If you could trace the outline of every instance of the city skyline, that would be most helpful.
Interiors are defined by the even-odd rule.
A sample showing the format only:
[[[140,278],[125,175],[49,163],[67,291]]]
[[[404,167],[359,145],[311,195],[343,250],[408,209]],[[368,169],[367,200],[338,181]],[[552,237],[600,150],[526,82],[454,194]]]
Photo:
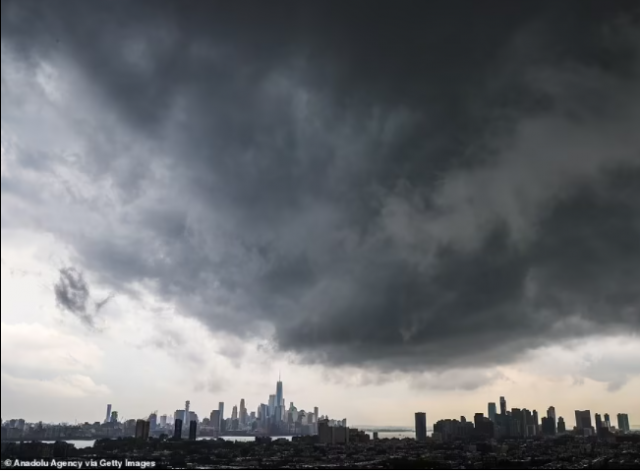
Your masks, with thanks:
[[[291,401],[354,424],[413,426],[416,411],[425,411],[429,422],[462,416],[499,415],[503,406],[535,409],[541,422],[551,404],[572,428],[576,409],[608,413],[614,426],[619,412],[640,418],[640,225],[640,41],[636,1],[630,0],[365,2],[280,0],[273,2],[151,0],[111,1],[2,0],[1,175],[1,406],[3,416],[50,422],[104,420],[106,403],[122,418],[143,417],[154,410],[196,412],[202,420],[224,401],[223,417],[256,411],[259,405],[288,408]]]
[[[564,418],[572,414],[560,415],[554,406],[549,406],[541,415],[537,409],[517,408],[509,405],[517,404],[517,401],[507,402],[506,396],[500,396],[500,410],[495,402],[488,402],[486,417],[493,422],[498,422],[490,416],[505,415],[511,415],[515,411],[527,411],[531,416],[530,420],[543,430],[544,419],[548,418],[552,419],[554,435],[558,430],[557,425],[559,421],[569,429],[582,427],[598,429],[602,423],[626,431],[640,429],[640,425],[631,425],[628,413],[618,412],[611,413],[607,412],[602,413],[593,411],[589,409],[575,409],[571,412],[575,417],[572,428],[572,423]],[[149,414],[136,417],[125,417],[110,403],[106,405],[107,414],[104,422],[119,422],[126,420],[148,420],[152,415],[155,421],[162,419],[169,424],[179,420],[187,430],[192,419],[188,414],[194,414],[197,422],[201,422],[203,417],[213,419],[214,413],[219,420],[231,419],[246,423],[250,414],[253,418],[261,416],[262,407],[267,407],[270,415],[274,414],[276,407],[262,402],[254,409],[248,408],[245,398],[240,398],[237,404],[221,401],[217,405],[217,409],[211,410],[209,414],[199,414],[190,409],[191,401],[186,399],[184,410],[176,410],[173,414],[155,411]],[[433,430],[433,423],[451,418],[439,417],[435,412],[433,422],[429,422],[429,412],[424,412],[414,412],[413,429],[418,439],[418,434]],[[315,406],[307,408],[299,407],[295,409],[314,415],[316,421],[325,415],[318,416],[320,407]],[[283,396],[283,384],[280,375],[275,388],[276,394],[267,395],[273,397]],[[233,404],[230,417],[223,415],[227,404]],[[457,417],[477,417],[486,415],[480,411],[470,415],[463,414]],[[388,425],[392,427],[410,429],[410,425]],[[351,424],[355,427],[372,427],[370,424]],[[373,427],[383,427],[389,424],[378,424]],[[296,402],[291,400],[289,405],[293,407]],[[332,417],[332,420],[349,420]],[[289,407],[285,407],[285,411],[290,411]],[[615,423],[611,420],[611,416],[615,418]],[[245,411],[244,420],[241,414]]]

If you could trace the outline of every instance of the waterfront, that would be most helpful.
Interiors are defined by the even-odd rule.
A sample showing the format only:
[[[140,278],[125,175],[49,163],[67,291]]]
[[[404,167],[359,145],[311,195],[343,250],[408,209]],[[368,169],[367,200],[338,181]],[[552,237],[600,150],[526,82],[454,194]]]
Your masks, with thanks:
[[[387,439],[396,438],[400,439],[409,438],[415,438],[415,433],[411,431],[392,431],[387,432],[378,432],[379,439]],[[92,447],[96,440],[66,440],[67,443],[74,445],[76,449],[82,449]],[[247,442],[255,441],[255,436],[230,436],[228,437],[220,437],[226,441]],[[282,439],[292,440],[292,436],[277,436],[272,438],[273,440]],[[197,440],[210,440],[213,438],[207,437],[201,437]],[[364,431],[367,433],[373,438],[373,431]],[[48,440],[41,442],[51,444],[55,442]]]

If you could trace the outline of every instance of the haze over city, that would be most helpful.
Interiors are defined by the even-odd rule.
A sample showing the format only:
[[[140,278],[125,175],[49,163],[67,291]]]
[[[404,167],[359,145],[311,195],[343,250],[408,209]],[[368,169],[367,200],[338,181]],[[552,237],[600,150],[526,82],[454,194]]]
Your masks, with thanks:
[[[204,418],[223,401],[229,410],[243,399],[251,412],[267,401],[282,377],[286,402],[361,426],[414,426],[414,412],[424,411],[429,429],[437,420],[486,413],[488,404],[507,396],[510,406],[545,412],[551,406],[573,427],[575,410],[627,415],[640,425],[640,132],[640,39],[637,1],[473,1],[384,2],[78,1],[2,0],[1,335],[1,403],[3,419],[68,423],[103,421],[108,403],[124,418],[138,419],[183,408],[186,400]]]

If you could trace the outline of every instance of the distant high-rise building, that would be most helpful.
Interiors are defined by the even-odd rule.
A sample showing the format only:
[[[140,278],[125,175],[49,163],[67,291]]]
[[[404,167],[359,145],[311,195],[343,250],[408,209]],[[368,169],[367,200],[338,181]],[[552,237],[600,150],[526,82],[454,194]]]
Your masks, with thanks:
[[[596,413],[594,417],[595,419],[595,423],[596,431],[598,432],[603,428],[604,424],[604,423],[600,414],[598,413]]]
[[[415,412],[415,426],[416,440],[420,442],[426,442],[427,437],[426,412]]]
[[[111,413],[110,422],[113,423],[118,423],[118,412],[116,411],[112,411]]]
[[[152,413],[149,417],[148,421],[149,421],[150,426],[150,430],[151,432],[155,432],[157,428],[157,426],[158,418],[156,413]]]
[[[168,419],[167,415],[162,415],[160,418],[160,427],[164,429],[165,428],[166,428],[168,423]]]
[[[527,437],[535,436],[536,432],[535,431],[535,427],[533,421],[533,417],[532,412],[527,409],[523,409],[522,414],[523,412],[523,421],[524,435]]]
[[[232,411],[231,419],[233,420],[237,420],[238,418],[238,408],[237,406],[233,406]]]
[[[277,380],[276,389],[276,399],[275,397],[276,402],[275,406],[278,407],[278,406],[282,408],[281,410],[284,410],[284,405],[285,405],[284,401],[283,390],[283,384],[280,378],[280,376],[278,382]],[[282,420],[282,417],[279,417],[279,420]]]
[[[148,440],[149,436],[150,428],[150,422],[143,420],[137,420],[135,427],[135,439]]]
[[[240,403],[239,416],[239,420],[240,424],[245,425],[247,424],[247,411],[245,401],[244,399],[241,399]]]
[[[617,421],[618,425],[617,425],[620,432],[625,433],[631,432],[630,431],[630,424],[628,414],[620,413],[617,416]]]
[[[316,424],[319,418],[319,409],[318,407],[314,407],[314,414],[313,412]]]
[[[537,435],[540,431],[540,427],[539,416],[537,410],[533,410],[532,413],[533,426],[534,430],[534,435]]]
[[[218,409],[220,412],[220,422],[218,425],[221,431],[224,420],[224,402],[219,402],[218,405]]]
[[[502,415],[506,415],[507,413],[507,405],[505,397],[500,397],[500,412]]]
[[[577,410],[575,411],[576,427],[580,434],[588,434],[592,433],[593,429],[591,418],[591,412],[588,410],[581,411]]]
[[[269,416],[274,418],[275,414],[276,402],[276,396],[277,395],[273,394],[269,396],[268,404],[269,412]]]
[[[553,419],[555,423],[556,417],[556,411],[554,406],[550,406],[547,410],[547,417]]]
[[[610,415],[607,413],[605,413],[604,416],[604,425],[608,428],[610,429],[611,428],[611,424]]]
[[[492,402],[488,404],[488,416],[491,421],[495,422],[497,413],[496,403]]]
[[[186,425],[190,420],[190,402],[188,399],[185,403],[185,411],[183,421],[183,425],[187,426]]]
[[[219,410],[213,410],[211,413],[210,417],[210,421],[215,432],[220,432],[221,430],[220,426],[221,428],[220,412]]]
[[[189,440],[194,442],[197,438],[197,430],[198,422],[193,420],[191,422],[190,420],[189,435]]]
[[[110,421],[111,417],[112,408],[112,404],[108,404],[107,406],[106,413],[105,423],[107,423]]]
[[[553,418],[549,417],[544,417],[543,416],[541,425],[542,431],[542,433],[546,436],[554,436],[556,433],[556,428],[555,423]]]
[[[182,435],[183,424],[182,419],[178,418],[176,418],[174,424],[174,439],[179,440],[181,439]]]
[[[175,420],[180,419],[183,426],[184,428],[186,413],[184,409],[180,410],[176,410],[174,413],[174,423],[175,425]]]
[[[563,434],[566,433],[566,425],[563,417],[559,417],[557,423],[557,431],[559,434]]]

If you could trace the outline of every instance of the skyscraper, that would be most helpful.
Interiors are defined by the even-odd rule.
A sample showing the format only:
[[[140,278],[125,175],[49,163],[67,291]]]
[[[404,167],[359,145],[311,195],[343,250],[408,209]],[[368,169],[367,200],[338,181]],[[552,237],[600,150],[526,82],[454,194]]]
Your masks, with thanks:
[[[556,428],[557,420],[556,411],[554,406],[550,406],[547,410],[547,418],[551,419],[551,423],[553,423],[554,430],[553,434],[554,436],[556,432]]]
[[[277,395],[273,394],[269,396],[268,404],[269,414],[270,417],[274,417],[275,415],[276,400],[276,396]]]
[[[628,414],[619,413],[618,415],[617,413],[617,418],[618,428],[620,432],[627,433],[630,431],[630,426]]]
[[[279,379],[276,385],[276,399],[275,397],[276,402],[275,406],[276,408],[276,412],[275,414],[278,421],[283,420],[284,408],[283,385],[281,380],[279,376]]]
[[[603,423],[601,415],[598,413],[596,413],[594,417],[595,417],[595,421],[596,431],[599,432],[603,427],[604,423]]]
[[[219,427],[222,427],[222,424],[224,420],[224,402],[219,402],[219,408],[218,406],[219,416]]]
[[[534,435],[535,435],[539,434],[540,430],[540,425],[539,418],[537,410],[533,410],[532,413],[532,419],[533,423]]]
[[[192,420],[191,422],[190,420],[189,433],[189,440],[194,442],[197,438],[197,425],[198,425],[197,421]]]
[[[415,412],[415,426],[416,440],[420,442],[426,442],[427,437],[426,414],[425,412]]]
[[[505,397],[500,397],[500,414],[502,415],[506,415],[507,411],[507,406]]]
[[[556,426],[554,420],[550,417],[543,417],[542,419],[542,423],[541,427],[542,429],[542,433],[546,436],[554,436],[556,433]]]
[[[155,432],[157,428],[157,424],[158,418],[156,413],[152,413],[149,417],[148,421],[149,421],[150,426],[150,430],[151,432]]]
[[[182,419],[178,418],[176,418],[174,424],[174,439],[179,440],[181,439],[182,435],[183,424]]]
[[[492,402],[488,404],[488,416],[491,421],[495,422],[496,418],[497,412],[496,404]]]
[[[553,419],[555,423],[556,419],[556,411],[554,406],[550,406],[547,410],[547,417]]]
[[[183,422],[184,426],[189,423],[190,419],[190,402],[188,399],[185,403],[185,411],[183,419]]]
[[[244,399],[241,399],[240,403],[239,416],[239,421],[241,425],[246,425],[247,421],[247,411],[245,401]]]
[[[112,404],[108,404],[107,407],[106,414],[105,423],[108,423],[109,422],[111,418]]]
[[[314,407],[314,414],[316,424],[319,419],[319,409],[318,407]]]
[[[566,425],[564,420],[563,417],[559,417],[557,423],[557,432],[560,434],[566,433]]]
[[[237,406],[233,406],[232,411],[231,419],[233,420],[237,420],[238,418],[238,408]]]
[[[577,410],[575,411],[576,427],[580,434],[587,434],[592,432],[593,428],[591,418],[591,412],[588,410],[581,411]]]
[[[611,428],[611,424],[610,415],[607,413],[605,413],[604,416],[604,424],[607,428]]]
[[[211,423],[214,430],[214,432],[219,432],[221,431],[220,426],[221,422],[220,417],[220,411],[218,410],[214,410],[211,412],[210,419]]]

